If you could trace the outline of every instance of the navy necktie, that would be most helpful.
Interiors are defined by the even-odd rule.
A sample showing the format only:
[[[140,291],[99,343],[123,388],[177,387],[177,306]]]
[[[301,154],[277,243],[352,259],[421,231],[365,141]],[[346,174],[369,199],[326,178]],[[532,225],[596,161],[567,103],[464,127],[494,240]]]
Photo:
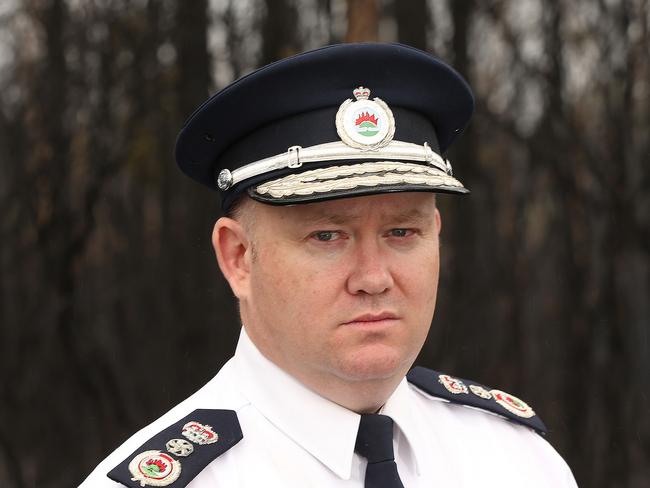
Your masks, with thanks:
[[[404,488],[399,476],[394,458],[393,445],[393,421],[389,416],[377,414],[362,414],[356,441],[355,452],[364,457],[368,460],[364,484],[365,488]]]

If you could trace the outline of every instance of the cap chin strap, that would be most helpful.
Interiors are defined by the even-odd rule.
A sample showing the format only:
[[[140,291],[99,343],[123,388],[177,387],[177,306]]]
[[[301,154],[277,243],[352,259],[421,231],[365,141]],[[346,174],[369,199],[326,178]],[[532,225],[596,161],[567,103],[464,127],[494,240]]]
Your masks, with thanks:
[[[452,176],[451,163],[432,150],[426,141],[423,145],[394,140],[385,146],[375,150],[366,150],[353,148],[340,141],[321,144],[304,148],[300,146],[292,146],[288,148],[287,152],[250,163],[234,170],[222,169],[217,177],[217,186],[224,191],[245,180],[269,172],[286,168],[300,168],[303,164],[324,161],[398,160],[420,162],[426,163]]]

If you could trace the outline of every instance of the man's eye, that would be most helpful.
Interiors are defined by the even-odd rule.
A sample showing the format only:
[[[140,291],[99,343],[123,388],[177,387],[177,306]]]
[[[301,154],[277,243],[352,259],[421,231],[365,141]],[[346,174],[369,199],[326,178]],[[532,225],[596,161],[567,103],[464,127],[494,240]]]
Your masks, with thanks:
[[[340,233],[336,231],[317,231],[310,236],[318,241],[324,242],[328,242],[336,240],[340,238]]]
[[[412,229],[396,228],[398,229],[391,229],[390,234],[391,236],[396,237],[406,237],[410,236],[413,232]]]

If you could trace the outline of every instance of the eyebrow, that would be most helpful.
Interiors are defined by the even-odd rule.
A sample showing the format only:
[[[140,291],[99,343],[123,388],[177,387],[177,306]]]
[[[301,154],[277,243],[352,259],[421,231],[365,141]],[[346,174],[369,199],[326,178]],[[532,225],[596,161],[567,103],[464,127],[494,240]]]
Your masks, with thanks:
[[[361,220],[362,216],[343,213],[330,214],[324,213],[314,213],[313,215],[309,215],[302,218],[303,223],[314,225],[315,224],[329,224],[340,225]],[[382,215],[382,219],[391,222],[399,222],[422,221],[432,216],[428,213],[424,213],[417,209],[410,210],[393,214],[389,213]]]
[[[414,221],[423,220],[432,217],[432,213],[426,213],[422,212],[418,209],[414,209],[404,212],[398,213],[392,216],[388,216],[388,219],[396,221]]]
[[[315,214],[306,216],[301,219],[303,223],[310,224],[331,224],[340,225],[354,221],[358,221],[361,217],[347,214],[337,214],[315,213]]]

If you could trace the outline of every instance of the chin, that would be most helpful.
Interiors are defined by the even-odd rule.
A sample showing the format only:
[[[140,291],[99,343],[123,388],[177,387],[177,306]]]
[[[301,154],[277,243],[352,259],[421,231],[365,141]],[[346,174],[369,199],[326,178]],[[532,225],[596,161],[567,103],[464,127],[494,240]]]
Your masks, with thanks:
[[[356,382],[365,381],[376,381],[389,380],[398,376],[401,378],[406,372],[410,366],[410,362],[404,360],[403,356],[396,353],[396,351],[389,350],[387,351],[365,351],[342,360],[339,370],[342,377],[347,380]]]

